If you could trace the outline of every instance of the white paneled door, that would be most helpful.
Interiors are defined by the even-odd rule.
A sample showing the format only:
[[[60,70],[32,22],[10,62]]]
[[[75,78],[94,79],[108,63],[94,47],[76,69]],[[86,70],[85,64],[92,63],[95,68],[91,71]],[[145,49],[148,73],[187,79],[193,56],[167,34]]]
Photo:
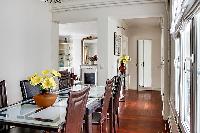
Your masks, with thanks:
[[[152,87],[152,79],[151,75],[152,77],[151,71],[152,73],[151,66],[152,66],[151,61],[151,55],[152,55],[151,51],[152,45],[152,41],[150,40],[144,40],[144,87]]]
[[[143,50],[144,50],[143,40],[138,40],[138,85],[142,87],[144,86],[144,76],[143,78],[144,74],[144,54]]]
[[[143,89],[148,89],[152,87],[152,82],[151,65],[152,67],[151,61],[152,49],[151,51],[152,47],[152,40],[138,40],[138,84],[139,88],[144,87]]]

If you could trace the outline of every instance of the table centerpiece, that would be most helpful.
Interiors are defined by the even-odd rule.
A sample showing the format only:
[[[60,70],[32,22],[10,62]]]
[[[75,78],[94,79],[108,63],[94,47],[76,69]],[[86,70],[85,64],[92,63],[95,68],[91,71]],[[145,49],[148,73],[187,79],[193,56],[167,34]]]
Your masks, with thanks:
[[[57,97],[58,96],[50,91],[55,88],[57,85],[55,79],[55,78],[60,77],[61,77],[61,75],[58,71],[54,70],[43,70],[40,74],[36,73],[34,74],[30,77],[28,79],[31,85],[36,86],[38,86],[40,90],[40,93],[34,96],[33,98],[37,106],[38,105],[40,107],[48,107],[54,104],[55,101]]]

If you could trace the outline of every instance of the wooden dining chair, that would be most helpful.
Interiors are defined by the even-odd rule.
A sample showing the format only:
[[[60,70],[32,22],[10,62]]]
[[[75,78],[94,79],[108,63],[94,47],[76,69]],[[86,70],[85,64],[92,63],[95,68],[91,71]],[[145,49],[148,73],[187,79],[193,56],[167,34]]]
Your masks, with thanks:
[[[66,123],[64,127],[64,133],[80,133],[82,128],[84,115],[86,110],[86,106],[89,93],[90,87],[86,87],[82,90],[78,91],[71,91],[69,95],[67,111],[66,118]]]
[[[59,72],[61,75],[62,76],[58,78],[59,82],[59,89],[64,89],[68,88],[72,86],[71,80],[71,76],[70,72],[67,71],[69,70],[65,70],[63,71],[59,71]]]
[[[100,133],[103,133],[103,129],[104,131],[106,127],[105,125],[107,125],[107,114],[109,106],[110,100],[112,96],[112,92],[113,82],[112,80],[107,80],[106,84],[105,91],[102,103],[102,107],[101,112],[94,112],[92,115],[92,124],[100,127]]]
[[[6,107],[8,105],[7,102],[7,98],[6,87],[5,80],[1,81],[0,82],[0,108]],[[9,129],[9,126],[5,124],[1,123],[0,124],[0,132],[4,132]]]
[[[21,82],[20,80],[20,85],[22,94],[23,100],[25,100],[33,98],[33,96],[34,96],[40,93],[40,91],[39,86],[35,86],[31,85],[29,81],[27,80],[22,80]]]

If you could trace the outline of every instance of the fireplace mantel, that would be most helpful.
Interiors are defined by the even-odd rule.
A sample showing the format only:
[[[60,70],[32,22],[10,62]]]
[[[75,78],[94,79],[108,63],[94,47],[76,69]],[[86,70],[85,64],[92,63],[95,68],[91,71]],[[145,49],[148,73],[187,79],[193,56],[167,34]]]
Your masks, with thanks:
[[[97,85],[97,65],[82,65],[80,66],[81,74],[81,81],[85,84],[90,84]]]

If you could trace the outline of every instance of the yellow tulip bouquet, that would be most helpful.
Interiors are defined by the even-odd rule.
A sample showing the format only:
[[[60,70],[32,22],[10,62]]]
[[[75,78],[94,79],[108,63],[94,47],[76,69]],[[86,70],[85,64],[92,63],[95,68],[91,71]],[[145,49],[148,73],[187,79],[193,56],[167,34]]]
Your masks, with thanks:
[[[36,86],[38,86],[42,93],[47,92],[56,87],[57,85],[55,81],[56,76],[57,77],[61,77],[61,75],[58,71],[54,70],[43,70],[41,73],[41,74],[36,73],[34,74],[30,77],[28,79],[31,85]]]
[[[130,62],[130,57],[126,55],[122,55],[120,58],[120,63],[122,63],[127,64],[128,62],[129,60]]]

